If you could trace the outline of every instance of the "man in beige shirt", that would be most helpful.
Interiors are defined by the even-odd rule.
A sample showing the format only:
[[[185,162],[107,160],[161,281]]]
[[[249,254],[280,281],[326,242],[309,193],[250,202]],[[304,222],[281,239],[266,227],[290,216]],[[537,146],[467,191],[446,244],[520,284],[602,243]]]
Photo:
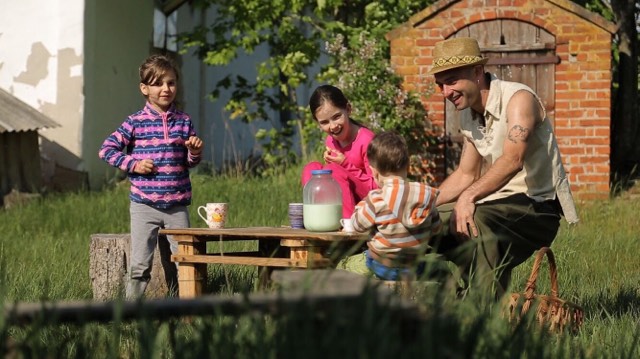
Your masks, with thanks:
[[[502,295],[508,286],[512,269],[527,259],[539,248],[551,245],[558,231],[562,213],[570,224],[578,220],[565,171],[563,166],[553,130],[541,101],[531,88],[519,83],[502,81],[483,70],[488,59],[481,56],[477,41],[472,38],[452,38],[435,44],[433,65],[430,71],[445,98],[453,104],[457,111],[465,111],[460,124],[464,140],[459,166],[441,185],[437,204],[444,226],[443,235],[437,244],[439,251],[459,266],[467,289],[489,290],[498,296]]]

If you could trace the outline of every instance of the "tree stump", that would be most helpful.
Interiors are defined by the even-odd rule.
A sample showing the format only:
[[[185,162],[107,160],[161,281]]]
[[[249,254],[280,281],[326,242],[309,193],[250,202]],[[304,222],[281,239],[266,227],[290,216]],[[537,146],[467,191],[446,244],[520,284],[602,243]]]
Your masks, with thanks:
[[[130,234],[92,234],[90,248],[90,266],[89,270],[94,300],[103,301],[112,299],[119,296],[123,296],[128,276],[128,261],[130,249]],[[173,288],[177,291],[176,279],[177,273],[175,264],[168,259],[170,251],[169,244],[165,236],[160,236],[155,250],[151,274],[151,279],[145,291],[145,298],[162,298],[170,294],[169,288]],[[167,253],[167,261],[163,263],[162,258],[163,253]]]

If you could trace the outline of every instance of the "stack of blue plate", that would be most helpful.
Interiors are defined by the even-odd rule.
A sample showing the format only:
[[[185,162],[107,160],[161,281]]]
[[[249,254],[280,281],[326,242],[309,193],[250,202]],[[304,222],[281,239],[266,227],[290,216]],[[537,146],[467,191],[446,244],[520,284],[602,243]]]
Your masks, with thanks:
[[[303,218],[303,203],[290,203],[288,212],[290,224],[291,228],[298,229],[304,229]]]

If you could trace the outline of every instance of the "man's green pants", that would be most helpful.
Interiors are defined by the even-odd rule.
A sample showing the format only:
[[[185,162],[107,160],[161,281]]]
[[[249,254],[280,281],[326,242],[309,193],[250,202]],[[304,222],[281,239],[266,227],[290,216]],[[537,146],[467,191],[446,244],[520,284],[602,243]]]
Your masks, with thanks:
[[[474,219],[479,233],[478,237],[461,241],[449,233],[449,222],[455,203],[444,204],[438,207],[443,225],[442,235],[433,240],[436,250],[458,266],[466,289],[487,291],[501,298],[507,289],[513,268],[525,261],[539,248],[551,245],[557,233],[560,223],[560,206],[556,200],[536,202],[524,194],[517,194],[501,199],[477,204]]]

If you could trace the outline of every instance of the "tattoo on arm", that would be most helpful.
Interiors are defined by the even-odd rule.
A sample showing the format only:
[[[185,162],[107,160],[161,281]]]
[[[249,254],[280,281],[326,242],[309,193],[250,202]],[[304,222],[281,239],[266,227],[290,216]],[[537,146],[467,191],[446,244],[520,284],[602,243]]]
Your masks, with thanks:
[[[508,140],[514,143],[518,143],[518,141],[527,142],[529,135],[530,132],[528,128],[525,128],[519,125],[514,125],[509,131],[508,136]]]

